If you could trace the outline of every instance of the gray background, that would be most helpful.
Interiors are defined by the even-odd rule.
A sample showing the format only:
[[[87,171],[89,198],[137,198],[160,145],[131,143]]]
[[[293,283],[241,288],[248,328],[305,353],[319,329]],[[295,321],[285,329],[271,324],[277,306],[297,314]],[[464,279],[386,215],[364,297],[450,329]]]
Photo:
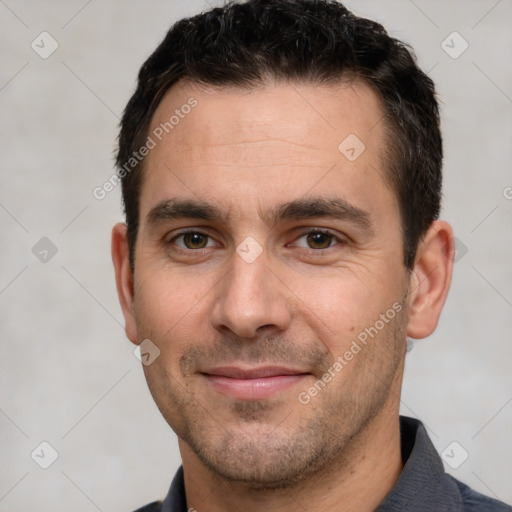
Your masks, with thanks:
[[[174,20],[207,8],[206,2],[93,0],[49,1],[0,0],[0,314],[1,344],[0,373],[0,511],[126,511],[163,496],[180,461],[175,435],[162,419],[147,390],[141,367],[124,335],[123,320],[117,300],[109,251],[111,225],[122,218],[118,188],[100,202],[91,193],[112,174],[112,158],[119,116],[133,90],[138,69]],[[512,79],[512,4],[511,0],[449,1],[403,0],[383,1],[351,0],[346,4],[358,13],[382,21],[394,36],[412,43],[422,66],[436,82],[441,100],[446,152],[443,218],[451,222],[460,241],[453,285],[437,332],[427,340],[415,342],[407,360],[402,412],[423,419],[439,452],[455,441],[448,451],[453,465],[468,451],[469,458],[451,473],[484,493],[512,502],[512,401],[510,320],[512,311],[512,174]],[[60,455],[48,469],[41,469],[30,456],[43,440],[49,442]],[[40,33],[47,30],[60,46],[45,60],[30,47],[33,40],[42,47]],[[34,459],[50,461],[51,452],[38,449]],[[456,30],[470,46],[455,59],[464,42],[457,36],[446,37]],[[58,248],[53,257],[46,240],[32,248],[44,236]]]

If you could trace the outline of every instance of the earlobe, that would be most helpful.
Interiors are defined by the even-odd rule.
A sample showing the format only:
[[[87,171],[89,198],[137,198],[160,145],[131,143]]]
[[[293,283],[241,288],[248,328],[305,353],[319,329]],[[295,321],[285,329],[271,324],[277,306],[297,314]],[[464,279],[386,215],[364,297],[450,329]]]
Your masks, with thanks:
[[[135,318],[134,297],[133,272],[130,265],[129,256],[129,248],[127,238],[127,229],[126,225],[122,223],[118,223],[113,227],[112,234],[112,242],[111,246],[112,258],[115,270],[117,293],[125,320],[125,331],[129,340],[138,345],[138,338]]]
[[[433,333],[436,327],[449,290],[452,276],[454,252],[453,232],[449,224],[444,221],[434,221],[419,245],[414,268],[411,274],[409,301],[409,320],[407,328],[407,336],[418,339],[426,337]]]

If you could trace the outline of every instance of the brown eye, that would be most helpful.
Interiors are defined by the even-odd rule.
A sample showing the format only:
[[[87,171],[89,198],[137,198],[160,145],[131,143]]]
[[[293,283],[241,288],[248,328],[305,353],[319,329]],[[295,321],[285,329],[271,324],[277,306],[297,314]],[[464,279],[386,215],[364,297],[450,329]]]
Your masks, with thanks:
[[[207,236],[200,233],[188,233],[183,236],[183,240],[186,247],[190,249],[198,249],[206,247],[208,240]]]
[[[310,248],[315,249],[325,249],[330,247],[333,241],[334,236],[327,233],[319,232],[310,232],[306,237],[307,243]]]
[[[191,250],[196,249],[201,249],[213,246],[215,245],[214,241],[207,235],[203,233],[199,232],[189,232],[187,233],[183,233],[173,238],[171,242],[183,249],[187,249]]]

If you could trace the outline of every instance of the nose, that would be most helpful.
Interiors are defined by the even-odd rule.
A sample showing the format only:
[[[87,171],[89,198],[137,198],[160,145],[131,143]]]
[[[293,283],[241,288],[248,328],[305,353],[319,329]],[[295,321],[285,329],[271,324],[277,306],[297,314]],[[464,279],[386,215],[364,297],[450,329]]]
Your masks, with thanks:
[[[289,326],[291,319],[290,300],[288,290],[278,276],[269,266],[268,260],[264,251],[256,260],[250,263],[241,258],[237,253],[233,253],[233,261],[230,271],[219,284],[212,314],[212,323],[214,328],[222,332],[228,330],[243,338],[253,338],[259,330],[272,327],[275,331],[283,331]]]

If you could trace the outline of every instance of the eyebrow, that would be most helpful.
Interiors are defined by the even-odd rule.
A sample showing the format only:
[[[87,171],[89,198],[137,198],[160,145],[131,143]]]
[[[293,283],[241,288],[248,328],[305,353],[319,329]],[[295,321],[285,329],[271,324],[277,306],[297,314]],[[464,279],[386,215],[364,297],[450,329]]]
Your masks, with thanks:
[[[315,218],[331,218],[351,222],[363,230],[371,231],[372,225],[369,213],[362,209],[351,204],[344,199],[340,198],[324,199],[326,198],[310,198],[306,199],[295,200],[281,205],[269,213],[267,217],[271,224],[275,224],[283,220],[301,220]]]
[[[166,222],[178,219],[182,219],[186,218],[210,221],[219,221],[227,224],[228,219],[227,215],[223,213],[220,209],[213,205],[192,200],[169,199],[160,202],[155,207],[151,209],[147,216],[147,222],[150,227],[155,227]]]
[[[309,198],[295,200],[281,204],[262,214],[262,218],[270,225],[274,226],[284,220],[300,220],[318,218],[329,218],[351,222],[358,227],[366,231],[372,231],[372,223],[368,212],[351,204],[342,198]],[[180,219],[194,219],[227,224],[229,220],[229,214],[223,211],[216,206],[208,203],[185,199],[170,199],[162,201],[150,210],[147,216],[147,222],[150,227],[155,227],[170,221]]]

